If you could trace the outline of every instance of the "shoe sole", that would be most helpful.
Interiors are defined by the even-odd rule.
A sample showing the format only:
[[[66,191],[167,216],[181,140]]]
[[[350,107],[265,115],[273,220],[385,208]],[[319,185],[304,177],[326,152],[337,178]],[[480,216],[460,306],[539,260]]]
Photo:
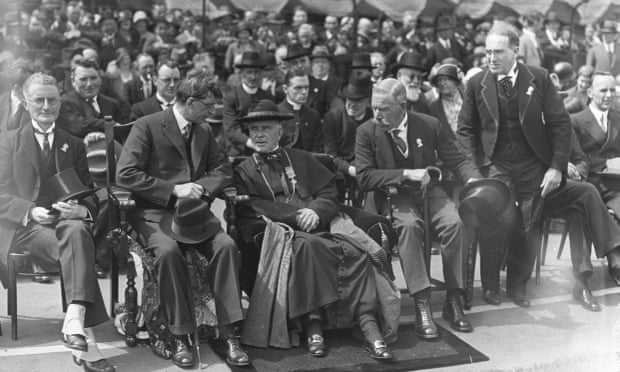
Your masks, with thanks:
[[[427,340],[433,339],[437,339],[439,338],[439,334],[435,335],[423,335],[418,333],[414,331],[414,334],[418,337]]]
[[[249,366],[250,364],[249,360],[248,362],[237,363],[233,362],[227,358],[226,361],[226,363],[234,366]]]
[[[373,359],[378,360],[389,360],[393,359],[393,355],[389,357],[375,356],[371,348],[367,346],[364,346],[365,349]]]
[[[65,338],[61,338],[65,347],[71,350],[86,352],[88,351],[88,347],[87,343],[84,347],[73,346],[69,345],[64,339]]]

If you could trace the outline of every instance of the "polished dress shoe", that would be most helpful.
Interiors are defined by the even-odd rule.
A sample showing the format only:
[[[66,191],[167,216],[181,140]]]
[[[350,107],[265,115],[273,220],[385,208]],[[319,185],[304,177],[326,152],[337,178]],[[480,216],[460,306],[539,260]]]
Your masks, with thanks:
[[[246,366],[250,364],[249,357],[245,350],[241,346],[238,338],[234,337],[226,338],[227,347],[226,358],[226,362],[231,365],[236,366]]]
[[[517,305],[525,308],[530,307],[530,303],[529,299],[524,295],[526,294],[518,293],[508,293],[507,296],[509,298]]]
[[[32,277],[32,281],[37,283],[44,284],[48,284],[52,283],[52,280],[50,276],[46,275],[36,275]]]
[[[88,345],[86,339],[84,335],[77,334],[69,335],[63,334],[62,340],[63,340],[65,347],[73,350],[82,351],[88,351]]]
[[[600,305],[593,295],[589,289],[585,286],[577,285],[573,290],[573,298],[581,304],[584,309],[595,312],[599,312],[602,310]]]
[[[490,290],[484,290],[482,299],[487,303],[491,305],[500,305],[501,301],[498,293]]]
[[[97,264],[95,264],[95,273],[97,278],[100,279],[105,279],[107,276],[106,272]]]
[[[182,368],[191,368],[194,363],[192,350],[190,349],[185,340],[184,341],[185,336],[176,336],[174,342],[174,348],[172,358],[174,364]]]
[[[432,339],[440,337],[436,325],[434,322],[432,317],[432,313],[430,307],[429,299],[423,298],[425,299],[415,299],[415,307],[416,313],[415,326],[414,333],[419,337],[425,339]]]
[[[461,332],[472,332],[473,330],[472,326],[466,318],[461,306],[459,296],[460,295],[448,293],[443,309],[442,318],[449,322],[451,327],[455,330]]]
[[[609,267],[609,273],[614,282],[615,282],[616,286],[620,286],[620,268],[614,267]]]
[[[372,343],[365,341],[365,348],[373,359],[382,360],[389,360],[393,358],[393,355],[386,343],[382,340],[377,340]]]
[[[317,357],[322,357],[326,355],[326,345],[323,336],[318,334],[314,334],[308,337],[308,350],[310,355]]]
[[[79,359],[73,354],[73,362],[79,366],[83,366],[85,372],[114,372],[117,370],[113,366],[108,363],[106,359],[102,359],[92,362]]]

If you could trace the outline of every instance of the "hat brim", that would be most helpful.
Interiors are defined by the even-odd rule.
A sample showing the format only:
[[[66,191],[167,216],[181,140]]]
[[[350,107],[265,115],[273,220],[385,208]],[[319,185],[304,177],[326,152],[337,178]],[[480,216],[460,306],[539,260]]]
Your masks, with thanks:
[[[372,70],[374,67],[371,65],[360,65],[358,66],[351,66],[352,71],[353,70],[358,69],[362,69],[367,70],[365,69]]]
[[[244,117],[237,119],[238,123],[247,124],[255,122],[264,121],[274,121],[281,122],[289,120],[294,118],[294,115],[288,113],[274,112],[253,112]]]
[[[268,65],[264,64],[254,64],[256,65],[249,64],[235,64],[234,67],[237,68],[252,68],[263,69]]]
[[[391,72],[395,77],[399,69],[404,68],[408,68],[416,70],[422,72],[425,76],[428,72],[427,70],[419,66],[417,66],[409,65],[405,64],[398,63],[393,66],[392,65]]]
[[[318,59],[325,59],[331,61],[333,60],[333,57],[330,55],[312,55],[311,53],[310,58],[311,60]]]
[[[311,53],[309,52],[304,52],[304,53],[296,55],[289,57],[283,57],[282,60],[287,62],[295,59],[300,58],[307,56],[311,56]]]
[[[201,243],[215,235],[221,228],[221,225],[212,218],[208,218],[206,222],[206,227],[201,234],[197,234],[190,236],[184,236],[180,235],[172,230],[173,213],[167,211],[160,221],[159,226],[163,232],[171,238],[179,242],[187,244],[196,244]]]
[[[474,227],[478,227],[483,225],[487,222],[496,218],[497,216],[488,215],[490,217],[483,219],[478,219],[474,210],[464,211],[462,207],[465,204],[464,201],[474,188],[489,187],[496,189],[503,197],[501,201],[501,205],[489,204],[490,210],[499,211],[505,211],[509,204],[511,199],[511,192],[507,185],[503,182],[497,179],[486,178],[477,180],[467,183],[459,193],[458,197],[459,203],[458,213],[463,223],[468,226]]]
[[[437,86],[437,79],[442,76],[447,77],[451,79],[460,84],[460,80],[456,77],[446,74],[437,74],[439,75],[435,75],[430,78],[430,82],[433,86]]]
[[[86,188],[66,195],[55,201],[58,202],[66,202],[73,199],[78,200],[96,192],[96,190],[84,187]]]
[[[221,119],[214,119],[208,118],[204,120],[210,124],[222,124],[223,122],[223,120]]]

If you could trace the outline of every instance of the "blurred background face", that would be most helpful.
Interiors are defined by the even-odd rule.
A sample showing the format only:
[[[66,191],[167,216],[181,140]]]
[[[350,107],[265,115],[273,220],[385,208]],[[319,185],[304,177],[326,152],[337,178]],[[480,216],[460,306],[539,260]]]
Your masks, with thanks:
[[[107,35],[111,35],[117,32],[117,25],[115,21],[110,19],[108,19],[103,21],[100,27],[103,34]]]
[[[582,92],[588,91],[586,90],[591,87],[592,83],[592,76],[580,75],[577,80],[577,89]]]
[[[75,89],[80,95],[86,99],[91,98],[97,95],[99,91],[101,84],[101,79],[98,71],[94,68],[86,68],[81,66],[77,66],[73,75],[73,85]]]
[[[612,43],[614,42],[616,38],[616,34],[614,33],[603,33],[602,35],[604,43]]]
[[[290,101],[298,104],[302,104],[306,103],[308,97],[309,89],[309,80],[307,76],[293,76],[290,80],[284,87],[287,97]]]
[[[371,65],[373,66],[372,75],[375,77],[380,77],[384,74],[386,66],[385,65],[385,61],[384,56],[371,54]]]
[[[168,101],[173,100],[176,95],[178,86],[180,81],[180,72],[178,68],[171,68],[166,65],[160,66],[160,68],[157,76],[155,80],[155,85],[159,93],[162,97]]]
[[[333,32],[336,30],[337,26],[337,18],[332,16],[327,16],[325,19],[324,24],[324,28],[329,31],[332,32]]]
[[[158,23],[155,27],[154,31],[156,35],[163,37],[165,37],[167,33],[168,29],[168,28],[167,24],[163,23]]]
[[[300,27],[298,34],[298,39],[300,44],[306,46],[304,45],[309,45],[312,41],[312,29],[308,27]]]
[[[46,129],[54,123],[58,116],[60,108],[60,96],[57,88],[53,85],[31,84],[28,90],[24,92],[26,97],[25,106],[32,119]]]
[[[305,11],[301,10],[296,10],[293,17],[293,27],[298,26],[307,22],[307,14]]]
[[[457,82],[451,78],[446,76],[439,76],[437,79],[437,87],[438,91],[441,96],[446,96],[451,97],[458,92],[457,86],[458,88]]]
[[[305,73],[309,73],[310,71],[310,60],[308,56],[303,56],[305,57],[296,58],[287,62],[287,69],[299,69],[305,72]]]
[[[352,99],[346,98],[345,103],[345,109],[348,116],[358,119],[364,116],[366,112],[366,108],[369,107],[370,102],[370,98]]]
[[[589,96],[596,107],[600,110],[604,111],[609,109],[616,98],[616,82],[614,76],[600,75],[596,75],[593,79],[591,87],[589,91]]]
[[[250,88],[257,88],[261,80],[261,76],[262,70],[257,68],[242,68],[240,71],[240,75],[242,83],[246,85]]]
[[[329,74],[330,66],[330,61],[326,59],[322,58],[316,58],[312,60],[312,74],[315,78],[320,79],[325,77]]]
[[[256,147],[256,151],[260,153],[269,152],[276,148],[282,135],[282,127],[280,123],[266,121],[264,122],[258,122],[249,124],[249,136]]]
[[[141,76],[147,79],[150,79],[154,72],[155,65],[153,60],[154,59],[148,56],[140,56],[138,59],[137,63],[138,67],[138,71]]]

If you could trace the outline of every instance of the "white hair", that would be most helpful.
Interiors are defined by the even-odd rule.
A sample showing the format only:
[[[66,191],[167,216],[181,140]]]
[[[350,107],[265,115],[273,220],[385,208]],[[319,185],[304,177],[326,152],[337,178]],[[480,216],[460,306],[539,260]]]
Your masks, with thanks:
[[[393,98],[396,103],[401,104],[406,103],[407,95],[406,88],[404,84],[398,80],[393,78],[387,78],[378,83],[379,84],[374,85],[372,95],[388,95]]]

